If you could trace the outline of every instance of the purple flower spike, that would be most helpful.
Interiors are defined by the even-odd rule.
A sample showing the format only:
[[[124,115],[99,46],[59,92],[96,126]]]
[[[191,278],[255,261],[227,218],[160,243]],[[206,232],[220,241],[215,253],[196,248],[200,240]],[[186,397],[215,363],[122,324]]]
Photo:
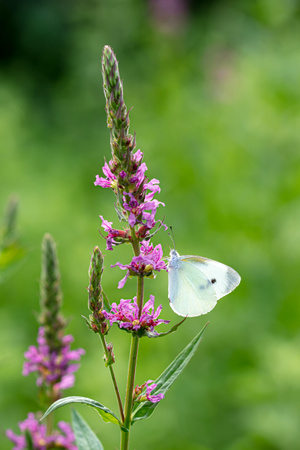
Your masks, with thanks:
[[[26,419],[18,424],[22,434],[26,431],[30,434],[33,444],[34,450],[45,450],[49,448],[63,448],[67,450],[77,450],[77,446],[75,444],[75,437],[72,429],[70,425],[62,421],[57,424],[61,432],[55,431],[50,435],[47,435],[47,430],[46,425],[40,423],[35,417],[33,413],[29,413],[27,419]],[[24,450],[28,448],[25,436],[21,435],[19,436],[10,429],[6,431],[6,435],[14,444],[13,450]]]
[[[27,360],[24,364],[22,374],[25,376],[32,372],[38,372],[37,384],[38,386],[47,385],[52,385],[59,395],[59,391],[72,387],[74,385],[75,379],[73,373],[77,371],[79,367],[79,364],[71,364],[70,361],[78,361],[85,352],[84,349],[70,350],[70,345],[74,338],[70,335],[64,336],[62,340],[62,346],[58,351],[50,350],[45,337],[45,329],[40,326],[37,341],[39,346],[30,346],[24,355]]]

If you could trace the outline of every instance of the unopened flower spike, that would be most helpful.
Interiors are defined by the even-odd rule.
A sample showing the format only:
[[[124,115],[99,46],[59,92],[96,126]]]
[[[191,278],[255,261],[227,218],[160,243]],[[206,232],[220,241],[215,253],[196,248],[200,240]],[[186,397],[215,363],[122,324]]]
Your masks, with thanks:
[[[88,325],[95,333],[99,332],[103,334],[107,333],[107,324],[104,316],[102,311],[104,307],[104,302],[107,309],[110,309],[110,306],[104,293],[101,285],[101,281],[103,270],[103,265],[104,259],[102,254],[98,246],[94,248],[94,249],[89,268],[89,275],[88,298],[88,307],[92,313],[89,317],[89,320],[86,319]]]
[[[46,234],[43,239],[42,244],[42,263],[40,289],[40,300],[41,314],[39,320],[40,324],[44,327],[46,340],[51,350],[56,350],[60,348],[62,344],[61,339],[63,330],[66,325],[65,321],[59,312],[62,304],[62,295],[60,283],[60,274],[58,261],[55,242],[50,234]]]
[[[128,131],[129,125],[129,120],[126,106],[123,97],[123,85],[119,73],[118,62],[110,46],[106,45],[103,50],[102,63],[103,88],[106,99],[106,109],[108,117],[109,126],[112,130],[113,137],[118,138],[121,130]]]
[[[123,97],[123,85],[119,73],[118,62],[110,46],[105,46],[103,50],[102,63],[103,88],[106,101],[107,123],[111,133],[111,147],[113,156],[112,167],[114,173],[122,178],[122,173],[120,174],[122,168],[128,170],[130,159],[130,154],[135,146],[135,138],[128,134],[129,126],[130,125],[129,116]]]

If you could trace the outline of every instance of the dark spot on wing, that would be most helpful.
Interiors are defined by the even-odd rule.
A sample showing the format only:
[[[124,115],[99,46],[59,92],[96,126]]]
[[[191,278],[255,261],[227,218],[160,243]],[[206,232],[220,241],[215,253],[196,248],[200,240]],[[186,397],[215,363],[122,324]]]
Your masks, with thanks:
[[[217,280],[214,278],[212,279],[211,280],[212,285],[213,284],[216,283]]]

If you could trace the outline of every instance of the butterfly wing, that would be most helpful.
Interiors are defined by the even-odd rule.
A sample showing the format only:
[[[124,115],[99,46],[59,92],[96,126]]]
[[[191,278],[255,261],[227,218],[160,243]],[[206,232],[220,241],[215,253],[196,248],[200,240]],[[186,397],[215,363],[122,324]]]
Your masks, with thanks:
[[[177,315],[192,317],[205,314],[211,310],[217,304],[217,298],[214,290],[206,275],[202,273],[196,266],[185,261],[179,260],[176,268],[169,268],[169,298],[171,307]]]
[[[219,262],[207,258],[195,256],[183,256],[179,259],[188,263],[192,265],[198,269],[201,273],[205,275],[212,284],[218,300],[231,292],[240,284],[241,278],[239,274],[235,270],[228,266]]]
[[[217,300],[231,292],[240,283],[240,277],[238,273],[228,266],[213,260],[196,256],[179,256],[175,265],[169,268],[169,294],[170,304],[173,310],[179,315],[192,317],[205,314],[213,309],[217,302]]]

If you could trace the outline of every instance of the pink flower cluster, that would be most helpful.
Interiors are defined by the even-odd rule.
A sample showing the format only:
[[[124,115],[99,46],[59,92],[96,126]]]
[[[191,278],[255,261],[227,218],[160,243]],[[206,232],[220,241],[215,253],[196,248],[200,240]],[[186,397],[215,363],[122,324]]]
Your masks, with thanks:
[[[136,402],[146,401],[147,400],[153,403],[158,403],[163,397],[164,399],[164,395],[165,394],[161,393],[155,395],[151,395],[151,393],[157,386],[157,384],[153,383],[153,380],[148,380],[148,381],[141,385],[141,386],[137,385],[135,388],[134,393],[134,397]],[[142,394],[142,392],[145,388],[146,386],[146,393]]]
[[[144,238],[149,235],[149,231],[159,222],[155,220],[156,211],[159,205],[163,203],[153,198],[156,193],[160,193],[159,180],[153,179],[149,181],[145,175],[147,168],[146,164],[142,162],[143,154],[139,149],[136,153],[132,154],[128,173],[120,169],[118,164],[113,159],[104,164],[103,171],[106,178],[96,176],[95,185],[105,188],[112,188],[121,200],[122,214],[131,228],[137,225],[140,227],[140,232],[136,232]],[[112,222],[108,222],[101,215],[102,226],[108,234],[106,238],[108,250],[112,250],[114,245],[125,240],[130,240],[130,230],[117,230],[112,227]]]
[[[119,289],[124,286],[129,275],[130,276],[139,274],[146,276],[152,276],[153,271],[167,270],[167,267],[165,263],[162,259],[163,257],[163,253],[161,243],[154,247],[152,246],[154,245],[146,241],[142,241],[140,248],[140,255],[133,257],[131,263],[127,265],[124,265],[118,262],[111,267],[119,266],[122,270],[127,270],[125,277],[119,282],[118,287]]]
[[[79,368],[79,364],[71,364],[70,361],[78,361],[85,352],[83,349],[71,350],[70,345],[73,341],[73,336],[67,335],[62,338],[62,348],[58,351],[51,351],[46,341],[44,327],[39,327],[37,340],[38,346],[30,346],[24,355],[27,360],[24,363],[22,375],[26,376],[32,372],[38,372],[37,384],[38,386],[47,385],[52,385],[54,389],[58,392],[63,389],[73,387],[75,380],[74,372]]]
[[[139,314],[139,309],[136,297],[133,298],[133,300],[129,299],[126,300],[122,299],[119,304],[113,303],[111,311],[109,313],[104,310],[103,311],[104,316],[109,320],[110,324],[117,323],[120,328],[124,328],[130,331],[132,330],[136,331],[141,329],[153,331],[154,327],[162,323],[169,323],[168,320],[157,319],[162,309],[162,304],[155,311],[154,304],[155,297],[151,294],[149,299],[145,304],[142,309],[140,317]]]
[[[71,426],[65,422],[61,421],[57,425],[60,431],[54,431],[51,435],[47,435],[47,429],[46,425],[40,423],[35,417],[33,413],[29,413],[27,418],[23,422],[19,422],[19,427],[22,433],[28,432],[31,437],[34,450],[45,450],[51,448],[61,448],[69,450],[77,450],[77,446],[75,444],[75,437]],[[13,450],[24,450],[28,448],[26,438],[24,434],[18,435],[14,433],[11,429],[6,431],[6,435],[14,444]]]

